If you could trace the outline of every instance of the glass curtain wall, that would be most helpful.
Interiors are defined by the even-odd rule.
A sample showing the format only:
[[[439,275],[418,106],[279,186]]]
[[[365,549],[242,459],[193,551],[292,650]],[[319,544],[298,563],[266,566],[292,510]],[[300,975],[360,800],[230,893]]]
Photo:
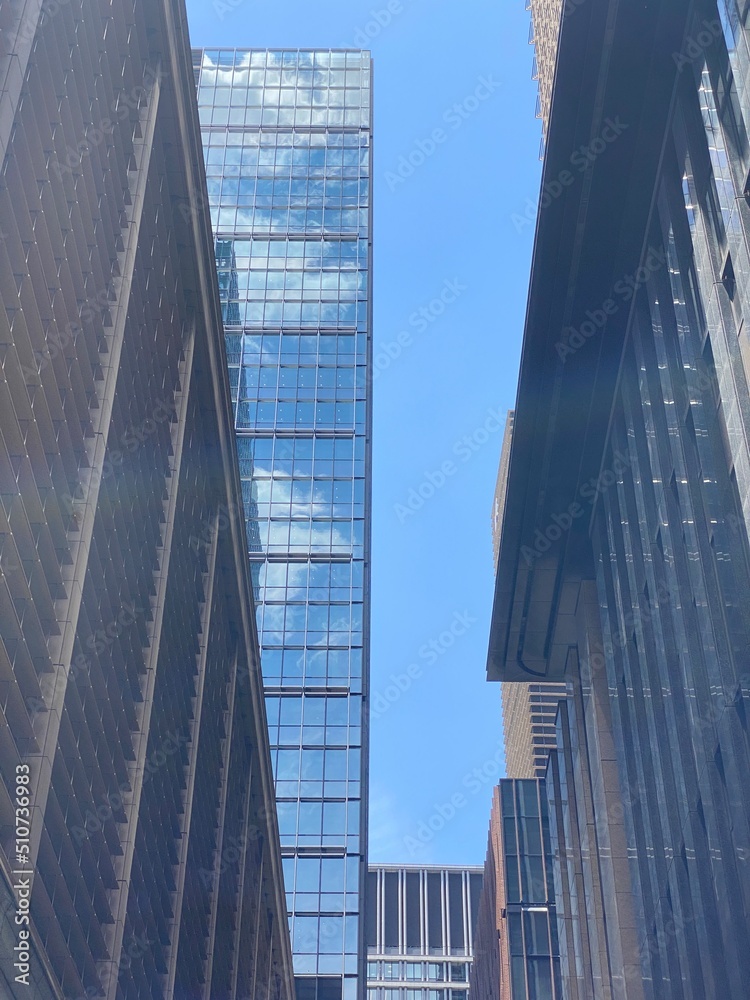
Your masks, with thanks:
[[[365,871],[367,728],[361,713],[368,673],[371,303],[371,207],[370,203],[371,67],[370,53],[355,51],[197,50],[194,61],[253,576],[258,604],[258,624],[298,991],[301,1000],[355,1000],[364,969],[360,913]]]

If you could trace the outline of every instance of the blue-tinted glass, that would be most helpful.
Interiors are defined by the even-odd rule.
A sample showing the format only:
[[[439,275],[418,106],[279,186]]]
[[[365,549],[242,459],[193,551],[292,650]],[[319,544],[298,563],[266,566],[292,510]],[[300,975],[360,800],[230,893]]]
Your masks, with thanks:
[[[506,855],[506,873],[507,899],[509,903],[519,903],[521,899],[518,869],[518,858],[514,855]]]
[[[503,817],[513,817],[515,814],[515,807],[513,791],[513,783],[504,780],[500,785],[500,790],[502,811]]]
[[[306,847],[296,869],[296,885],[287,884],[295,914],[319,905],[342,913],[319,924],[314,916],[292,917],[296,970],[308,974],[342,973],[344,955],[356,955],[358,873],[364,839],[359,808],[363,639],[366,604],[364,511],[366,498],[368,374],[370,63],[366,53],[208,50],[202,52],[199,98],[217,262],[250,550],[276,777],[285,848]],[[353,875],[347,896],[348,923],[343,922],[342,860],[323,858],[323,897],[316,896],[319,858],[310,858],[311,849],[343,843],[348,836]],[[331,685],[350,690],[350,697],[312,697]]]
[[[542,956],[550,954],[549,933],[549,913],[545,910],[533,910],[524,912],[524,926],[526,946],[526,954],[530,956]]]
[[[526,988],[525,967],[525,963],[523,957],[511,958],[511,972],[512,994],[513,1000],[526,1000],[527,996]]]
[[[528,994],[529,1000],[553,1000],[552,985],[552,972],[550,960],[546,958],[528,958],[527,963],[528,985]]]
[[[521,817],[539,817],[539,807],[536,781],[530,780],[522,780],[515,783],[516,789],[518,812]]]

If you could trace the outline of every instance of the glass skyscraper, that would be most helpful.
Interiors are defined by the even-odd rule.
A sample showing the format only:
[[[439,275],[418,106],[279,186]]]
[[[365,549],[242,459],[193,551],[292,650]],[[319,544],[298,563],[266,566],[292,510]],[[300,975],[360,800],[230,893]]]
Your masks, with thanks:
[[[364,950],[360,917],[365,875],[367,726],[362,710],[368,675],[371,298],[371,58],[359,51],[258,51],[246,50],[196,50],[194,61],[253,576],[258,606],[258,625],[299,1000],[354,1000],[364,987]]]

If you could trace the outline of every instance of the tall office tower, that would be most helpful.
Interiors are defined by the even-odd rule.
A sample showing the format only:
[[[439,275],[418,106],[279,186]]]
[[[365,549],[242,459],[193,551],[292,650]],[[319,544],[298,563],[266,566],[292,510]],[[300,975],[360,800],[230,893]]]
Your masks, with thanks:
[[[483,1000],[563,1000],[559,955],[552,858],[547,803],[544,780],[502,780],[494,790],[487,857],[475,939],[474,960],[470,982],[471,996]]]
[[[368,676],[371,304],[371,210],[370,205],[371,63],[369,53],[356,51],[294,51],[207,50],[194,52],[205,153],[253,574],[257,592],[263,668],[299,1000],[353,1000],[364,993],[364,949],[361,916],[366,854],[367,720],[362,711]]]
[[[461,867],[378,865],[369,868],[367,898],[368,1000],[469,1000],[468,990],[476,922],[482,885],[483,868]]]
[[[535,48],[533,75],[538,82],[539,93],[538,100],[537,117],[541,118],[543,125],[543,137],[546,139],[550,118],[559,37],[564,9],[574,9],[575,0],[530,0],[530,5],[532,21],[530,39]]]
[[[293,976],[256,637],[226,370],[208,213],[189,209],[188,196],[205,188],[184,9],[176,0],[69,0],[57,5],[3,4],[0,122],[0,730],[0,995],[18,1000],[105,997],[109,1000],[200,998],[292,1000]]]
[[[750,616],[750,285],[748,179],[750,159],[749,37],[736,3],[663,0],[642,4],[582,4],[563,24],[555,85],[556,97],[544,169],[545,183],[568,168],[571,149],[601,150],[577,179],[541,212],[537,231],[488,664],[491,679],[524,680],[530,671],[554,681],[566,676],[570,693],[559,714],[559,739],[547,782],[556,845],[563,981],[570,1000],[745,998],[750,980],[750,805],[746,792],[750,766]]]
[[[506,775],[510,778],[541,778],[545,775],[548,753],[556,744],[556,718],[559,701],[566,696],[565,684],[533,683],[502,683],[501,692]],[[497,572],[508,483],[514,414],[509,410],[502,447],[499,472],[493,505],[492,526],[493,553]]]

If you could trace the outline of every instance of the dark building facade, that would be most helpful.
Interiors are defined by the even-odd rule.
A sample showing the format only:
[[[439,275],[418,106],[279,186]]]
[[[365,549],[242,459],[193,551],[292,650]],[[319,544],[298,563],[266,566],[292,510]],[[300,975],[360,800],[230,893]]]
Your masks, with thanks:
[[[371,199],[372,67],[369,53],[361,51],[206,49],[193,54],[221,296],[258,625],[291,931],[299,1000],[362,1000],[364,993],[363,891],[366,869],[368,730],[366,706],[369,666],[370,489],[371,471]]]
[[[48,5],[3,3],[0,66],[0,662],[0,993],[3,997],[204,1000],[292,1000],[293,982],[267,732],[210,223],[195,196],[205,185],[184,8],[180,0],[69,0]]]
[[[548,808],[544,781],[532,779],[505,779],[494,789],[486,864],[474,942],[474,959],[470,982],[471,996],[483,1000],[564,1000],[560,970],[558,932]]]
[[[367,892],[367,1000],[468,1000],[476,924],[482,885],[482,868],[378,865],[369,868]]]
[[[559,701],[566,695],[565,684],[525,683],[509,682],[501,684],[502,711],[506,777],[521,779],[545,777],[549,749],[556,745],[556,718]],[[510,411],[507,418],[491,518],[494,565],[497,572],[502,532],[502,525],[507,492],[514,414]]]
[[[748,74],[747,5],[660,0],[650,4],[582,4],[563,20],[547,143],[488,662],[490,679],[568,681],[568,696],[558,715],[558,749],[551,757],[547,779],[556,873],[563,983],[569,1000],[745,998],[750,980],[750,835],[748,711],[750,707],[750,356]]]

